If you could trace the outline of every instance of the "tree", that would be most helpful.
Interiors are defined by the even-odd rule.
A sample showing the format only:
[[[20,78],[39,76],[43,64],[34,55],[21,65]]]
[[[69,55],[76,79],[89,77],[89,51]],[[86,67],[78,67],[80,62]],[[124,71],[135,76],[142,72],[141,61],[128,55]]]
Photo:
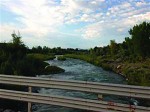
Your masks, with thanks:
[[[127,52],[128,55],[130,55],[134,54],[133,43],[131,39],[132,38],[126,37],[125,36],[125,41],[123,42],[124,48]]]
[[[143,57],[150,55],[150,23],[144,22],[138,25],[136,25],[131,29],[129,31],[130,36],[131,34],[131,40],[133,44],[134,51],[136,55],[139,55]]]
[[[24,43],[21,41],[21,37],[19,32],[18,30],[18,34],[17,36],[15,32],[14,31],[12,35],[13,39],[12,41],[14,45],[22,45]]]
[[[111,55],[115,55],[117,50],[117,42],[116,44],[115,40],[110,40],[110,49]]]
[[[11,58],[15,60],[23,58],[26,54],[27,53],[27,49],[25,45],[22,41],[21,38],[20,33],[18,30],[18,35],[14,32],[13,31],[12,37],[13,37],[12,41],[13,42],[8,44],[9,51],[11,55],[10,57],[13,57]]]

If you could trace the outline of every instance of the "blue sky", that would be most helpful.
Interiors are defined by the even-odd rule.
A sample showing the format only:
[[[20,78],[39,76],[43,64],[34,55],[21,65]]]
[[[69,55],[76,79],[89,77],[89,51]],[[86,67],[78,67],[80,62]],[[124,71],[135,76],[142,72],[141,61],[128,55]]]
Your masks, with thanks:
[[[109,44],[110,40],[114,39],[117,42],[122,42],[125,37],[129,36],[128,31],[131,28],[136,24],[138,24],[144,21],[150,22],[150,0],[0,0],[0,42],[7,42],[12,39],[11,34],[15,29],[16,32],[21,31],[22,39],[26,45],[30,47],[39,45],[44,46],[54,47],[71,48],[89,48],[97,46],[104,46]]]

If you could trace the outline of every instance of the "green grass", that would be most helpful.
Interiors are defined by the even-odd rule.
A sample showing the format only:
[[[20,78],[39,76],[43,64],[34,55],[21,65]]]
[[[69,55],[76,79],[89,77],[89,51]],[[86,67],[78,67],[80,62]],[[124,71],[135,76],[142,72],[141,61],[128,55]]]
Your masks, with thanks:
[[[141,62],[132,63],[126,62],[124,66],[123,73],[128,79],[129,84],[137,85],[146,86],[150,86],[150,59],[146,59],[145,61]]]
[[[41,60],[41,61],[52,60],[56,57],[53,55],[40,54],[36,53],[31,53],[33,54],[28,54],[27,57],[29,57]]]
[[[61,61],[65,61],[67,59],[63,56],[58,56],[58,58],[57,59]]]
[[[79,59],[86,61],[90,63],[93,63],[94,59],[94,57],[89,55],[84,55],[80,54],[82,55],[78,54],[67,54],[63,56],[70,58]]]

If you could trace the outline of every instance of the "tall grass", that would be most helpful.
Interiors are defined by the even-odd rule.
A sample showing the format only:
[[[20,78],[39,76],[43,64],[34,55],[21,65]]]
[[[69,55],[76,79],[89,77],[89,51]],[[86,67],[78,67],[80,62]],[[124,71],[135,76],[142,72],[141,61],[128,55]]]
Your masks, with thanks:
[[[41,60],[41,61],[52,60],[56,57],[53,55],[49,55],[36,53],[31,53],[33,54],[27,54],[27,57],[29,57]]]

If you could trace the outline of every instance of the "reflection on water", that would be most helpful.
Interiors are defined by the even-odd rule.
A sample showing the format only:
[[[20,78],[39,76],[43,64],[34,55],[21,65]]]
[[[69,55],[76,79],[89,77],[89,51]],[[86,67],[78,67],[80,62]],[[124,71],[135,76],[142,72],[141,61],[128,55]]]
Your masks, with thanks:
[[[65,69],[65,72],[60,74],[47,75],[39,76],[42,77],[50,77],[58,79],[73,80],[89,81],[98,82],[113,83],[122,84],[126,84],[126,83],[125,79],[121,76],[112,72],[106,71],[99,67],[97,67],[84,61],[79,60],[75,59],[68,59],[65,61],[60,61],[56,60],[46,61],[51,65],[55,65]],[[37,92],[44,94],[58,95],[75,97],[82,98],[97,99],[97,95],[96,94],[88,93],[73,91],[64,90],[54,89],[48,89],[42,88]],[[40,104],[36,104],[32,107],[34,108],[34,112],[86,112],[82,110],[68,108],[56,106],[44,105]],[[115,101],[124,103],[128,103],[126,99],[121,97],[111,95],[105,95],[104,98],[104,100],[110,101]]]

